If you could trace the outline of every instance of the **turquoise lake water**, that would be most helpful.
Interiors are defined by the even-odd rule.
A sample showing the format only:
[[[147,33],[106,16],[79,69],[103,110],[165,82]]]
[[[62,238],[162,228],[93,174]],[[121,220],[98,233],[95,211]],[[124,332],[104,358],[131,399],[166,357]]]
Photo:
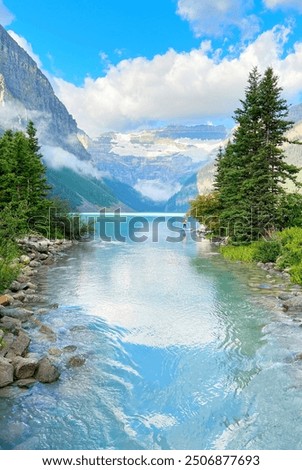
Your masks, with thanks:
[[[16,391],[0,398],[0,449],[302,449],[302,362],[294,359],[296,354],[302,352],[302,329],[299,324],[280,312],[273,312],[260,301],[261,294],[252,287],[265,278],[265,273],[237,264],[231,264],[223,260],[207,241],[193,242],[188,231],[182,241],[176,243],[166,242],[168,231],[165,224],[161,224],[159,242],[153,242],[150,233],[144,243],[95,240],[80,244],[64,254],[56,265],[46,270],[39,280],[42,293],[60,306],[41,316],[41,321],[57,332],[57,339],[53,341],[34,330],[31,351],[41,353],[48,349],[76,345],[77,350],[52,357],[62,371],[59,382],[48,385],[38,384],[26,391]],[[72,355],[81,355],[86,361],[82,367],[72,368],[65,365]]]

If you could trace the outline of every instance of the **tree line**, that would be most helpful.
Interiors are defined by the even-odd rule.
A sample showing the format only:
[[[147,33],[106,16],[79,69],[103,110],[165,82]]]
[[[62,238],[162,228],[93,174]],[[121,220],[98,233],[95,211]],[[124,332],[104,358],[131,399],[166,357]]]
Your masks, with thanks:
[[[19,237],[32,234],[45,236],[49,238],[71,238],[80,239],[82,233],[86,234],[89,229],[81,221],[79,216],[69,216],[70,210],[68,202],[51,196],[51,186],[47,183],[46,168],[42,161],[42,157],[35,127],[32,121],[29,121],[25,132],[8,130],[0,137],[0,290],[7,286],[16,274],[14,259],[18,256],[19,252],[16,240]]]
[[[201,195],[191,202],[190,214],[210,227],[218,235],[228,236],[231,242],[239,244],[246,243],[261,239],[269,239],[275,231],[292,226],[302,226],[302,196],[296,192],[287,194],[285,184],[290,180],[296,189],[300,188],[297,178],[300,168],[287,162],[283,144],[289,141],[285,133],[294,125],[288,118],[289,109],[286,100],[281,96],[282,90],[278,83],[278,78],[270,66],[261,77],[256,67],[250,72],[244,98],[233,114],[236,126],[232,137],[224,148],[220,148],[215,163],[214,191],[208,195]]]

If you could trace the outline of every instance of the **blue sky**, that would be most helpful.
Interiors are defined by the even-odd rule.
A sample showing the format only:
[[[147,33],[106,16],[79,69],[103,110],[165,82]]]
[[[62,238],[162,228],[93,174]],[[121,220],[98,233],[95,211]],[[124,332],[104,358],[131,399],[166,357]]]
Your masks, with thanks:
[[[271,64],[278,74],[286,96],[292,104],[300,101],[302,88],[302,0],[109,0],[53,0],[49,1],[33,0],[0,0],[0,21],[10,33],[35,59],[51,81],[57,94],[77,120],[82,128],[92,135],[108,130],[126,130],[168,123],[227,122],[242,96],[249,70],[256,65],[262,70]]]

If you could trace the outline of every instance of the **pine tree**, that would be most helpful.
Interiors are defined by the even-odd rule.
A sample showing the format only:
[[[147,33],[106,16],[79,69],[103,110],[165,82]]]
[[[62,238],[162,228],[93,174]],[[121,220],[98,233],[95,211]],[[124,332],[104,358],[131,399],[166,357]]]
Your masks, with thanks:
[[[285,134],[287,130],[291,128],[292,123],[287,120],[288,108],[285,100],[281,98],[281,89],[278,85],[278,79],[270,67],[266,70],[262,79],[255,67],[250,74],[244,100],[241,100],[241,107],[236,109],[234,117],[237,124],[232,143],[228,144],[224,152],[219,151],[215,181],[215,187],[218,192],[221,205],[221,222],[228,225],[230,234],[234,240],[241,242],[253,240],[266,235],[278,227],[280,198],[284,193],[283,184],[288,178],[295,182],[299,169],[286,163],[282,144],[287,141]]]

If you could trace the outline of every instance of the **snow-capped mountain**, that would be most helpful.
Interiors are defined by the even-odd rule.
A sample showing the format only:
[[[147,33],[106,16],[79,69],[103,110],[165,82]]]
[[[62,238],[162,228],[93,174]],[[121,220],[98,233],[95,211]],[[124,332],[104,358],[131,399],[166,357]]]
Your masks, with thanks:
[[[198,126],[171,126],[166,128],[127,133],[110,133],[104,134],[97,139],[86,141],[86,149],[91,154],[93,165],[102,173],[131,186],[144,196],[154,201],[166,202],[174,195],[180,191],[184,183],[204,165],[213,158],[227,134],[227,130],[223,126],[202,125]]]

